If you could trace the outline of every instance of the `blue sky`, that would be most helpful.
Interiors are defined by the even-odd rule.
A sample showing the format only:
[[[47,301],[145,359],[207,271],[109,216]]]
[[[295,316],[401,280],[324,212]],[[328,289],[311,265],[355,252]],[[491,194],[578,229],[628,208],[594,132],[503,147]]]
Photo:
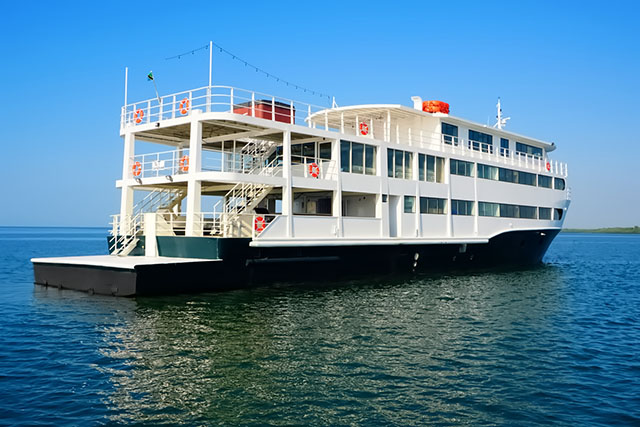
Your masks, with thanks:
[[[123,102],[124,66],[129,66],[129,101],[153,98],[153,87],[144,76],[153,69],[161,95],[206,85],[208,77],[208,50],[170,61],[165,58],[214,42],[272,73],[312,89],[335,95],[339,105],[362,103],[410,103],[411,95],[450,102],[453,115],[484,123],[495,115],[495,100],[500,95],[506,115],[513,117],[506,129],[557,143],[553,158],[568,162],[573,201],[565,226],[574,227],[625,226],[640,225],[640,189],[638,185],[640,94],[640,39],[637,22],[640,7],[634,2],[362,2],[188,2],[126,2],[29,3],[7,2],[0,17],[0,79],[4,101],[0,103],[3,193],[0,225],[58,225],[103,226],[119,208],[119,193],[114,184],[122,169],[122,142],[119,136],[119,110]],[[324,100],[274,82],[214,50],[214,84],[233,85],[314,103]]]

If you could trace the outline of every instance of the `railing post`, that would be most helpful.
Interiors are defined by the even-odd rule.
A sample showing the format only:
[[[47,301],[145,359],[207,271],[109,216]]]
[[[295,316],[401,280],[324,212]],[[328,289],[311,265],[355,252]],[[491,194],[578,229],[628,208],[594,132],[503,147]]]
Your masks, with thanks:
[[[252,92],[251,97],[251,116],[254,117],[255,117],[255,94],[256,93]]]
[[[275,99],[272,95],[272,107],[271,116],[272,121],[275,121]]]
[[[176,108],[176,95],[173,95],[172,100],[172,113],[171,117],[172,119],[175,118]]]
[[[312,126],[310,118],[311,114],[311,107],[312,106],[308,105],[308,114],[307,119],[308,123],[308,127],[311,128]]]
[[[295,122],[295,113],[294,108],[293,101],[290,101],[290,124],[294,124]]]
[[[147,104],[147,123],[150,123],[151,111],[151,101],[148,101]]]
[[[234,111],[234,87],[230,88],[230,112],[233,113]]]

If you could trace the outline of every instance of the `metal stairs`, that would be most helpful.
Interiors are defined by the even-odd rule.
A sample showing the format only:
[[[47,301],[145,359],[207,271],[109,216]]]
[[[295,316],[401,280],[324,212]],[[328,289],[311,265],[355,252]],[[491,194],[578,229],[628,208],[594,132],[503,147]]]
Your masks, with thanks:
[[[123,256],[130,254],[132,250],[136,247],[139,240],[139,236],[143,231],[143,226],[144,214],[150,212],[156,212],[160,210],[171,210],[180,203],[186,195],[186,190],[180,189],[155,189],[146,196],[133,207],[133,215],[129,218],[119,218],[118,231],[111,244],[109,251],[112,255]]]

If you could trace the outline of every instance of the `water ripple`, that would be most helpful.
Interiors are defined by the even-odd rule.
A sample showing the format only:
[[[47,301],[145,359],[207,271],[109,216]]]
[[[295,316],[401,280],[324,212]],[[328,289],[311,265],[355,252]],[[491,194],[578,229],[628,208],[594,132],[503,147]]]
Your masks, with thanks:
[[[640,237],[561,234],[551,247],[543,267],[530,270],[424,276],[406,279],[313,284],[283,284],[257,289],[216,294],[153,298],[119,299],[34,287],[28,258],[45,254],[98,253],[104,250],[101,231],[60,232],[41,238],[31,230],[1,234],[0,283],[5,297],[0,304],[0,424],[59,425],[98,424],[200,424],[434,425],[640,425],[640,283]]]

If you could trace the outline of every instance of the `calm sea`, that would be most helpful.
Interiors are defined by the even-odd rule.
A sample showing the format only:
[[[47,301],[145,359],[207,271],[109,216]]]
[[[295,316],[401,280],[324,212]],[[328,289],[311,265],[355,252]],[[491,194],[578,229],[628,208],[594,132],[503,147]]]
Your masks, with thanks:
[[[317,284],[292,284],[215,294],[133,299],[121,299],[34,287],[30,257],[106,253],[105,229],[0,228],[0,425],[188,424],[435,425],[640,425],[640,235],[560,234],[552,245],[542,267],[524,271],[439,275],[405,279]]]

